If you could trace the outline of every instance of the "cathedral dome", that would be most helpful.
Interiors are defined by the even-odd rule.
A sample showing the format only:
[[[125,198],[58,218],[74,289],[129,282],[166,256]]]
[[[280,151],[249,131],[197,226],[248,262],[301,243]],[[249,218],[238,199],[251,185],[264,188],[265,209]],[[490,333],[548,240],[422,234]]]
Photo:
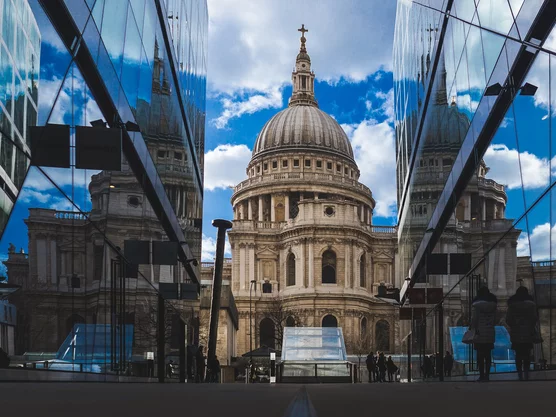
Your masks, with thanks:
[[[292,81],[293,89],[288,108],[277,113],[265,124],[256,141],[253,150],[253,158],[272,153],[287,151],[317,151],[345,157],[354,163],[353,151],[347,135],[340,126],[331,116],[320,110],[314,92],[314,83],[315,75],[311,68],[311,61],[306,48],[306,39],[304,35],[307,30],[303,25],[299,30],[302,34],[300,51],[296,59],[296,65],[292,75]]]
[[[314,105],[295,104],[276,114],[265,124],[256,141],[253,150],[253,157],[268,153],[287,150],[314,150],[343,155],[353,161],[353,151],[346,133],[334,119]]]

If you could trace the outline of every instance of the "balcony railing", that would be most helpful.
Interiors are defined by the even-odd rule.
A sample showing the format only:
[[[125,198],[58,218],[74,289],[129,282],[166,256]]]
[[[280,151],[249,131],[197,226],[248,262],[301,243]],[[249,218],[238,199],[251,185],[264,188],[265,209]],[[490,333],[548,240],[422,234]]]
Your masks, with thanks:
[[[344,184],[348,186],[372,195],[371,190],[366,186],[354,179],[339,175],[311,172],[287,172],[283,173],[279,173],[252,177],[245,180],[238,184],[234,189],[234,193],[238,192],[247,187],[253,185],[270,182],[286,180],[302,180],[305,182],[322,182],[338,184]]]
[[[498,191],[505,191],[505,186],[494,181],[495,180],[483,178],[478,178],[478,185],[481,186],[486,186],[491,187]]]
[[[29,208],[29,217],[31,220],[36,219],[45,219],[52,220],[56,219],[61,220],[75,220],[84,221],[88,219],[89,213],[84,213],[69,211],[63,211],[51,209],[35,208]]]
[[[397,226],[383,226],[377,225],[379,226],[372,225],[374,226],[370,226],[371,232],[374,233],[379,233],[396,234],[397,232]]]

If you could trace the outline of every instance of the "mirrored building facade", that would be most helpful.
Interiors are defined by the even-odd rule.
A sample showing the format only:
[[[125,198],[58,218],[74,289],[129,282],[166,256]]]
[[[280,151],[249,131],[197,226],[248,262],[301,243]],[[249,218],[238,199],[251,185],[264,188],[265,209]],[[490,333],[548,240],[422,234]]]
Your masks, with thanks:
[[[19,197],[7,212],[0,243],[3,260],[2,279],[22,287],[9,298],[18,311],[13,362],[44,371],[49,368],[72,374],[90,374],[94,380],[128,377],[147,378],[161,376],[154,363],[161,357],[178,365],[177,350],[186,324],[189,345],[197,347],[199,343],[199,298],[159,302],[160,283],[191,284],[199,290],[200,275],[196,260],[201,256],[202,203],[208,12],[205,0],[82,0],[74,1],[2,0],[2,29],[10,27],[5,21],[11,19],[10,38],[2,31],[1,79],[2,109],[8,116],[2,118],[2,159],[6,141],[21,153],[23,166],[12,156],[12,182]],[[76,169],[76,128],[94,125],[121,132],[122,153],[120,170]],[[29,144],[28,126],[44,125],[69,125],[71,166],[67,169],[35,166]],[[127,240],[175,242],[178,248],[175,265],[159,265],[154,260],[136,267],[125,257],[124,248]],[[21,72],[7,45],[18,48],[19,26],[25,27],[25,46]],[[22,91],[21,116],[17,116],[18,100],[14,91]],[[162,308],[165,314],[164,323],[160,322]],[[37,358],[47,362],[37,366]],[[5,104],[10,97],[12,108]]]
[[[534,367],[556,366],[556,315],[553,298],[554,227],[553,124],[554,63],[556,11],[554,1],[532,0],[428,0],[421,2],[398,2],[394,50],[394,75],[397,152],[399,272],[397,279],[404,308],[414,307],[412,319],[402,321],[405,348],[411,347],[420,360],[443,349],[457,352],[455,371],[467,374],[477,372],[472,349],[461,345],[461,330],[469,326],[471,303],[479,286],[487,286],[498,299],[496,350],[501,354],[493,358],[499,372],[512,371],[511,347],[504,326],[508,300],[519,286],[526,286],[537,302],[543,343],[534,346]],[[432,254],[465,254],[470,257],[471,263],[464,272],[449,260],[444,270],[432,264]],[[423,288],[441,288],[442,298],[427,304],[416,297]]]

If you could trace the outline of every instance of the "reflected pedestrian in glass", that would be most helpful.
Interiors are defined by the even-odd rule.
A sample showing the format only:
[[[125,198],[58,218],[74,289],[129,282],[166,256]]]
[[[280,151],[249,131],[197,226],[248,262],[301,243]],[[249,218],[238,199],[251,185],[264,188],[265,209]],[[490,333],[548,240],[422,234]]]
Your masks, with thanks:
[[[508,308],[506,316],[506,322],[509,328],[510,338],[512,344],[512,348],[515,352],[515,359],[519,380],[528,380],[531,360],[531,351],[536,340],[535,339],[540,337],[537,330],[537,317],[536,306],[532,297],[529,293],[526,287],[520,286],[514,295],[508,299]]]
[[[495,318],[497,306],[497,298],[491,293],[487,287],[480,287],[477,297],[473,300],[472,307],[471,329],[475,330],[475,335],[473,339],[474,348],[477,352],[477,359],[480,376],[477,382],[484,382],[489,380],[491,364],[491,353],[494,348],[495,336]]]
[[[452,372],[453,364],[454,360],[452,354],[448,351],[446,351],[446,354],[444,358],[444,375],[450,377]]]

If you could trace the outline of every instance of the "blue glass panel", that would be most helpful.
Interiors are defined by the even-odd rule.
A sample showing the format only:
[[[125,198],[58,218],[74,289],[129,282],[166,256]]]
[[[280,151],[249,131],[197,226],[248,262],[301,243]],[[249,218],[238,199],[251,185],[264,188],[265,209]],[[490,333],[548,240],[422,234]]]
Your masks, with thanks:
[[[298,327],[286,327],[284,330],[284,339],[282,345],[282,361],[345,361],[347,356],[342,332],[342,328]]]

